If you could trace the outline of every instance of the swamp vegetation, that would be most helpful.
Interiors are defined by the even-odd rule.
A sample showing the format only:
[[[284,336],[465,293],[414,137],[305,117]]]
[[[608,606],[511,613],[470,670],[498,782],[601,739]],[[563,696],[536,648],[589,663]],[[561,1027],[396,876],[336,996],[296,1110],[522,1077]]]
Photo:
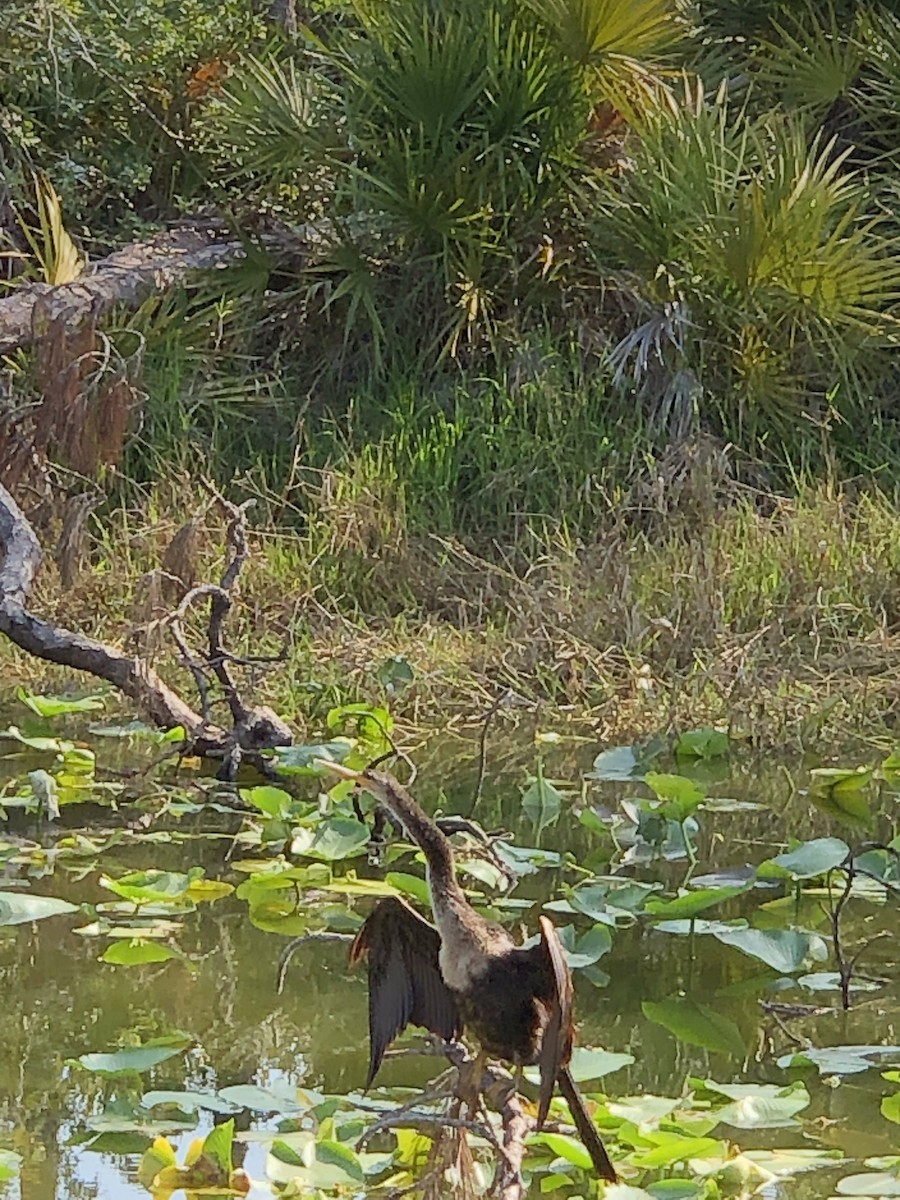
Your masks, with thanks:
[[[899,360],[900,18],[890,0],[312,0],[6,0],[0,7],[0,907],[0,1196],[13,1200],[486,1194],[648,1200],[900,1196],[898,657],[900,653]],[[521,1179],[501,1181],[498,1114],[453,1124],[453,1094],[432,1088],[447,1062],[410,1030],[366,1094],[365,980],[347,967],[347,947],[375,901],[391,895],[429,909],[421,856],[395,831],[373,840],[373,813],[312,766],[320,758],[357,769],[396,748],[425,809],[477,823],[453,835],[468,900],[519,938],[551,917],[574,973],[578,1040],[571,1068],[622,1181],[600,1184],[560,1098],[525,1144]],[[527,1072],[525,1133],[539,1092]]]

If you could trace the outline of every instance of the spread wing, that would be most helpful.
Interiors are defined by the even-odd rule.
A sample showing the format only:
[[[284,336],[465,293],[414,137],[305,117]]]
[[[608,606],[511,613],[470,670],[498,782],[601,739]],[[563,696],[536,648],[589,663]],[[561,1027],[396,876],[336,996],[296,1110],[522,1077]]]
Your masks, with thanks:
[[[422,1026],[447,1041],[460,1037],[462,1025],[455,999],[441,976],[438,960],[440,937],[436,930],[404,902],[396,898],[386,898],[377,905],[359,931],[350,949],[350,965],[365,957],[368,961],[370,1058],[366,1089],[371,1086],[388,1046],[410,1023]]]
[[[553,984],[553,992],[548,1021],[543,1034],[538,1064],[541,1078],[537,1122],[537,1130],[541,1129],[546,1119],[556,1083],[561,1071],[571,1058],[573,989],[572,978],[561,942],[554,926],[548,918],[542,915],[539,919],[542,949],[546,954]]]

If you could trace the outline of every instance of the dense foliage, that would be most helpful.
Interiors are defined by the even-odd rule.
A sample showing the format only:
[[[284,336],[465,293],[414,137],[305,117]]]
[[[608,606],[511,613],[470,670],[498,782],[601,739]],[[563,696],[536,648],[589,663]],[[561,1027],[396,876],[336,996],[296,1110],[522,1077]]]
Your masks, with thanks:
[[[518,498],[514,512],[559,516],[583,528],[598,514],[585,495],[606,493],[647,452],[707,431],[793,470],[834,462],[878,468],[900,451],[893,415],[900,287],[895,209],[900,122],[900,22],[889,4],[744,4],[737,38],[735,5],[667,0],[493,0],[330,2],[302,11],[299,35],[287,38],[248,0],[140,1],[123,14],[111,0],[15,1],[0,17],[0,67],[8,242],[23,247],[20,225],[36,222],[32,171],[46,171],[74,239],[92,253],[180,214],[221,214],[255,244],[243,269],[129,318],[121,335],[145,338],[143,421],[127,466],[144,478],[191,459],[199,443],[226,475],[255,461],[280,486],[299,450],[308,465],[350,464],[350,474],[391,479],[413,525],[512,536],[521,525],[490,485],[498,467]],[[304,249],[285,262],[277,248],[293,236]]]

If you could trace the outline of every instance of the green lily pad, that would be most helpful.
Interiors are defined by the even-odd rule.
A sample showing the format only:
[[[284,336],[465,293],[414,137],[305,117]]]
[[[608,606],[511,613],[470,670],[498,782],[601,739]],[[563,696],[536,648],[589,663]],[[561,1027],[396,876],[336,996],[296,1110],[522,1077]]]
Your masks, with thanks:
[[[8,926],[28,923],[45,919],[54,916],[77,912],[79,907],[56,897],[39,896],[28,892],[13,892],[5,891],[0,893],[0,926]]]
[[[85,1069],[93,1073],[109,1075],[116,1075],[131,1072],[144,1072],[165,1061],[182,1053],[187,1043],[182,1042],[176,1045],[147,1045],[124,1048],[113,1052],[83,1054],[75,1061]]]
[[[733,1021],[709,1007],[686,997],[674,996],[659,1002],[645,1001],[641,1005],[645,1018],[666,1029],[686,1044],[699,1046],[708,1050],[741,1057],[745,1050],[744,1038]]]
[[[745,954],[763,962],[780,974],[791,974],[814,962],[825,962],[828,956],[828,948],[823,938],[817,934],[804,931],[782,930],[763,930],[748,928],[728,931],[715,931],[714,936],[724,944],[735,947]]]
[[[772,858],[761,864],[758,870],[761,877],[783,876],[798,879],[806,879],[821,876],[841,865],[846,859],[849,853],[849,847],[843,840],[836,838],[818,838],[803,843],[793,850]]]

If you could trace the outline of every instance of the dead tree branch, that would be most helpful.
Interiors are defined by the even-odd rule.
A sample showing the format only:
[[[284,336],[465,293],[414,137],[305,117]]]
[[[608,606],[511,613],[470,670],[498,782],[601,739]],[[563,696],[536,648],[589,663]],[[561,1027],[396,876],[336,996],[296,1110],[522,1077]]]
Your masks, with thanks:
[[[167,290],[183,282],[194,272],[221,269],[242,260],[246,253],[243,243],[232,239],[223,239],[215,228],[191,227],[161,233],[146,242],[131,243],[100,261],[74,283],[63,285],[37,283],[17,287],[12,294],[0,300],[0,354],[32,345],[42,337],[42,326],[63,316],[67,325],[75,325],[92,314],[97,315],[120,303],[135,309],[150,294]]]
[[[32,585],[44,555],[29,522],[7,489],[0,484],[0,631],[23,650],[41,659],[91,675],[107,682],[135,702],[156,726],[167,730],[182,725],[192,752],[201,756],[226,757],[226,761],[239,762],[243,751],[256,752],[272,746],[291,744],[291,731],[270,708],[244,706],[232,684],[234,728],[229,732],[211,723],[208,712],[198,713],[164,682],[146,661],[104,643],[45,621],[26,608]],[[229,588],[213,588],[213,604],[223,592],[229,602],[215,623],[210,619],[210,646],[221,647],[221,620],[231,603]],[[233,585],[246,552],[246,537],[244,533],[243,552],[233,554],[222,581]]]

